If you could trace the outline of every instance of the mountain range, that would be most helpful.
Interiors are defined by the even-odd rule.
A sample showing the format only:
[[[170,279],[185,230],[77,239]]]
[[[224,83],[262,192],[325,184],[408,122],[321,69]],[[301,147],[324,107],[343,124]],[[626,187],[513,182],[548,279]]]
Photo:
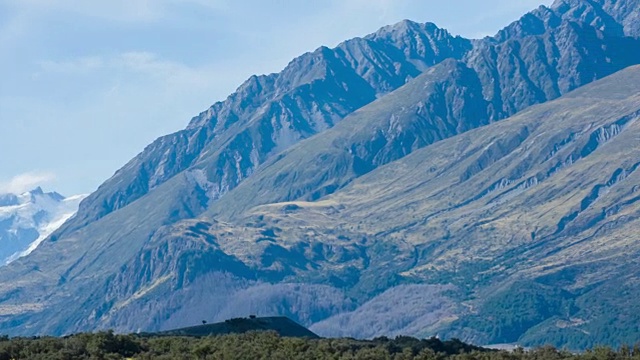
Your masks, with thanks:
[[[227,98],[191,119],[186,129],[157,139],[81,202],[77,213],[30,253],[0,270],[0,331],[15,334],[59,334],[107,328],[123,331],[156,331],[197,324],[203,314],[215,321],[250,314],[288,316],[320,335],[366,337],[397,334],[456,337],[477,343],[553,344],[572,348],[637,341],[640,334],[638,308],[638,241],[640,137],[640,28],[638,0],[558,0],[550,7],[539,7],[491,37],[473,41],[453,35],[431,23],[400,22],[364,37],[348,40],[332,49],[324,47],[296,58],[281,73],[251,77]]]
[[[49,235],[73,215],[77,210],[79,203],[86,195],[71,196],[67,198],[55,192],[46,193],[39,187],[31,191],[21,194],[0,194],[0,264],[7,264],[19,257],[28,255]]]

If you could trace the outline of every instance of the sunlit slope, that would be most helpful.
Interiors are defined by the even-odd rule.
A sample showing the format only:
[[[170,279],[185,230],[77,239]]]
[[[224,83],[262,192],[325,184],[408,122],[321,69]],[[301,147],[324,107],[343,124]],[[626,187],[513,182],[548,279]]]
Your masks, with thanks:
[[[502,333],[487,334],[488,328],[509,326],[495,320],[478,329],[475,323],[460,325],[454,321],[452,334],[473,337],[480,341],[516,341],[532,326],[548,320],[542,332],[555,327],[578,335],[603,325],[618,314],[636,311],[632,297],[638,293],[622,290],[614,295],[602,289],[609,288],[632,289],[640,273],[636,259],[640,251],[639,225],[640,195],[640,67],[632,67],[550,103],[533,107],[505,121],[467,132],[423,149],[361,177],[342,190],[315,202],[300,201],[259,206],[253,209],[245,223],[264,224],[260,229],[247,228],[241,237],[248,243],[229,242],[223,248],[248,262],[259,257],[261,250],[248,244],[259,239],[264,229],[276,228],[277,235],[270,238],[285,248],[294,249],[300,243],[322,237],[322,244],[352,254],[366,243],[385,243],[403,251],[394,263],[402,281],[452,284],[470,291],[468,308],[453,318],[476,314],[480,318],[494,315],[481,313],[485,303],[501,300],[492,295],[501,288],[506,295],[520,281],[535,282],[544,288],[557,289],[562,299],[573,304],[569,309],[554,309],[554,300],[547,303],[549,314],[539,314]],[[349,263],[337,257],[323,262],[309,260],[310,268],[319,265],[333,268],[334,274],[365,273],[367,268],[381,265]],[[366,293],[372,289],[361,277],[354,285]],[[594,303],[611,302],[610,306],[589,307]],[[345,271],[343,266],[354,266],[353,272]],[[554,341],[550,335],[539,341]],[[322,328],[331,329],[329,319]],[[450,328],[441,324],[433,327]]]

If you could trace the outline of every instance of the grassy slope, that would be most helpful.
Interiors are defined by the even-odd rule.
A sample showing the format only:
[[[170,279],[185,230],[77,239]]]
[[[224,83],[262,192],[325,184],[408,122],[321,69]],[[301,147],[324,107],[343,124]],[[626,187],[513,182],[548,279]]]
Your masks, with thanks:
[[[493,334],[481,333],[485,326],[499,326],[501,318],[484,325],[475,323],[453,323],[454,333],[481,341],[516,340],[532,326],[546,320],[547,324],[522,338],[538,341],[540,332],[551,328],[587,334],[612,315],[606,313],[604,304],[587,309],[587,303],[614,303],[616,310],[632,304],[629,291],[617,301],[600,289],[603,282],[631,289],[640,271],[633,260],[640,252],[637,234],[639,207],[638,194],[640,149],[635,145],[640,134],[640,68],[634,67],[578,90],[558,100],[531,108],[507,120],[439,142],[361,177],[345,188],[318,201],[277,203],[255,207],[236,229],[243,235],[222,244],[223,249],[249,263],[259,258],[266,247],[246,246],[255,243],[270,228],[275,234],[269,242],[288,249],[322,236],[322,243],[344,254],[309,263],[338,272],[350,264],[364,272],[372,264],[358,263],[363,259],[350,256],[348,250],[376,242],[391,243],[399,250],[395,268],[405,280],[450,283],[472,291],[481,299],[490,299],[488,305],[478,300],[468,302],[469,313],[488,311],[501,300],[490,296],[518,288],[520,282],[541,284],[543,303],[525,304],[511,311],[531,311],[530,321],[508,327]],[[566,312],[561,311],[563,296],[572,304]],[[413,257],[410,267],[403,264],[402,256]],[[287,171],[276,165],[265,174]],[[315,271],[303,267],[295,270],[303,274]],[[539,309],[545,306],[557,307],[546,312]],[[362,276],[354,287],[364,286]]]

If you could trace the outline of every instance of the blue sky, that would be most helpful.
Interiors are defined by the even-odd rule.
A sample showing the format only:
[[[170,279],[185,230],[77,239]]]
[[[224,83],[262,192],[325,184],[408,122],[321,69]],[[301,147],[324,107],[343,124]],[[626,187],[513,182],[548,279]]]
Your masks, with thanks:
[[[405,18],[421,22],[431,21],[455,34],[476,38],[492,34],[527,11],[552,1],[531,0],[313,0],[0,0],[0,192],[21,192],[38,185],[67,195],[90,192],[157,137],[184,128],[190,118],[217,101],[222,100],[250,75],[278,72],[294,57],[323,45],[332,47],[346,39],[367,34]]]

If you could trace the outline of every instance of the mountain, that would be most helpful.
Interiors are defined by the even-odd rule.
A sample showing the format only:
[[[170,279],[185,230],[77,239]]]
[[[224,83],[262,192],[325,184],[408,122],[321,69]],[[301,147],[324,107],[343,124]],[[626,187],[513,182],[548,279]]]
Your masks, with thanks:
[[[640,211],[639,183],[640,151],[636,141],[640,130],[640,66],[635,66],[568,94],[555,101],[532,107],[506,120],[442,141],[361,177],[342,190],[316,203],[296,202],[297,211],[288,213],[282,211],[289,203],[265,205],[254,209],[254,214],[264,217],[264,222],[292,231],[302,219],[326,218],[323,226],[352,239],[360,237],[353,233],[353,224],[367,231],[360,235],[403,244],[414,251],[412,261],[397,268],[404,282],[447,284],[450,288],[438,289],[431,285],[409,285],[423,290],[396,287],[372,298],[354,311],[332,317],[311,327],[317,333],[356,333],[374,337],[378,331],[394,334],[406,331],[464,337],[480,343],[506,343],[520,341],[528,344],[571,343],[577,348],[604,342],[631,343],[637,339],[637,281],[640,269],[634,260],[639,252],[637,228]],[[374,323],[382,324],[380,307],[390,305],[397,322],[376,330]],[[419,313],[440,315],[428,320]],[[414,312],[421,307],[429,310]]]
[[[384,28],[372,35],[347,41],[333,49],[322,47],[293,60],[281,73],[251,77],[223,102],[217,103],[193,119],[185,130],[158,139],[108,180],[82,204],[77,218],[66,225],[61,234],[68,233],[85,226],[118,209],[122,208],[190,169],[199,169],[191,177],[191,183],[206,179],[210,187],[205,195],[213,201],[224,195],[253,173],[258,166],[273,155],[301,140],[331,127],[345,116],[382,95],[396,89],[428,67],[450,57],[459,58],[471,47],[471,41],[454,36],[430,23],[420,24],[405,21],[397,26]],[[205,204],[193,203],[182,213],[176,211],[171,220],[199,215]]]
[[[78,205],[85,195],[74,196],[66,198],[55,192],[46,193],[39,187],[31,191],[19,195],[11,194],[0,194],[0,264],[7,264],[19,257],[28,255],[48,236],[72,216],[77,211]]]
[[[571,0],[536,9],[491,37],[475,41],[453,36],[434,25],[404,21],[329,49],[324,47],[293,60],[281,73],[249,78],[234,94],[193,118],[185,130],[158,139],[116,173],[80,204],[79,213],[54,232],[32,253],[0,270],[0,332],[19,334],[58,334],[107,328],[123,331],[157,331],[193,324],[204,315],[213,321],[250,314],[287,316],[322,335],[369,336],[398,334],[455,336],[484,344],[515,342],[532,345],[548,342],[570,346],[631,341],[638,335],[634,283],[638,273],[633,229],[636,209],[637,128],[640,43],[634,21],[639,0],[598,1]]]

